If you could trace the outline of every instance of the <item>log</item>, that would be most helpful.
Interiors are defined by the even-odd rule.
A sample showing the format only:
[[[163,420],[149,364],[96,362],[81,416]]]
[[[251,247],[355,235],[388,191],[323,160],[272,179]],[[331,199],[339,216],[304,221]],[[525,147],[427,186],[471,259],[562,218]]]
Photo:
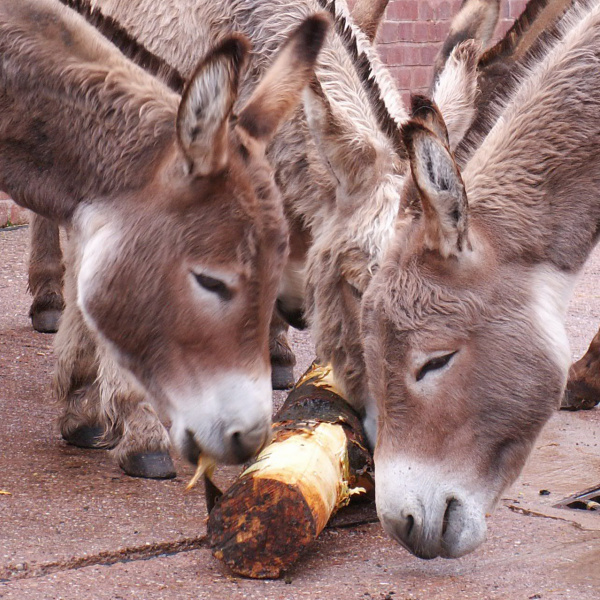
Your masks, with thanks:
[[[221,560],[236,574],[253,578],[277,578],[295,562],[301,554],[318,536],[334,513],[355,495],[364,495],[373,491],[373,464],[358,415],[342,398],[332,381],[330,368],[313,364],[292,390],[282,408],[274,418],[273,439],[219,500],[209,516],[208,535],[214,556]]]

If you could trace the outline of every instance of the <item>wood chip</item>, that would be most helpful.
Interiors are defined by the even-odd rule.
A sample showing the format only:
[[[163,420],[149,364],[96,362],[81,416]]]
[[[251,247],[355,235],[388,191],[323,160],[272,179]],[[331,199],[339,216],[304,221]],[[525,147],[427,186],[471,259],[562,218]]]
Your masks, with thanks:
[[[207,478],[212,478],[216,465],[215,461],[211,458],[206,456],[200,455],[198,462],[198,466],[194,475],[187,485],[185,491],[187,492],[193,489],[196,485],[201,477],[206,474]]]

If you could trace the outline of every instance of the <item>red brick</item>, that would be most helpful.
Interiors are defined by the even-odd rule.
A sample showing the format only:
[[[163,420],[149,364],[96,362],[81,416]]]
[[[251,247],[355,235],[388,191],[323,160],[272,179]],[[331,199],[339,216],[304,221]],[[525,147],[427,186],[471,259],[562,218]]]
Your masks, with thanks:
[[[406,52],[405,54],[406,47],[401,44],[390,44],[390,45],[379,46],[379,53],[383,62],[390,67],[399,65],[401,66],[406,64]]]
[[[11,225],[21,225],[29,222],[29,211],[13,203],[6,194],[0,194],[3,196],[0,200],[0,227],[5,227]]]
[[[429,41],[436,42],[440,42],[446,39],[449,29],[450,25],[450,21],[441,21],[434,23],[430,30],[430,36]]]
[[[404,66],[413,66],[421,64],[421,49],[420,45],[416,44],[403,44],[404,52]]]
[[[404,42],[412,42],[415,38],[415,32],[414,27],[419,23],[411,22],[396,22],[394,31],[396,40]]]
[[[430,67],[437,53],[440,43],[446,38],[452,18],[459,9],[462,0],[391,0],[387,12],[387,21],[383,23],[378,36],[378,47],[386,64],[388,64],[400,90],[422,91],[428,87],[431,75]],[[499,40],[510,27],[515,17],[519,15],[525,6],[526,0],[504,0],[502,4],[502,17],[496,32],[495,40]]]
[[[419,42],[424,42],[428,41],[429,37],[429,30],[433,27],[433,23],[429,22],[416,22],[412,24],[414,31],[414,36],[412,41]]]
[[[433,19],[435,10],[432,4],[434,3],[426,0],[422,0],[419,4],[418,9],[418,17],[420,21],[429,21]]]
[[[421,64],[428,66],[433,64],[438,53],[440,44],[426,44],[421,49]]]
[[[419,66],[412,69],[411,84],[411,92],[423,92],[427,90],[430,84],[432,76],[432,67]]]
[[[446,20],[450,19],[453,15],[452,9],[450,3],[445,0],[440,2],[436,8],[435,14],[435,18],[439,20]]]
[[[418,4],[419,4],[418,0],[396,0],[388,5],[386,17],[388,20],[395,21],[417,21],[419,14]]]
[[[411,85],[412,72],[412,68],[408,67],[400,66],[390,67],[391,74],[396,82],[398,89],[403,90],[409,90]]]
[[[380,26],[378,36],[378,43],[382,45],[387,45],[399,42],[398,31],[399,22],[386,21]]]

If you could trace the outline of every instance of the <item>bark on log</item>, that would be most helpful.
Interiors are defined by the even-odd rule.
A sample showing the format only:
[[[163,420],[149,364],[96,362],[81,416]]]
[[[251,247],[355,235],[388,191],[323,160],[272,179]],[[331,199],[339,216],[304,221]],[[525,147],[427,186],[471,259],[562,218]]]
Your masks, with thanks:
[[[313,365],[298,382],[274,420],[273,442],[261,452],[254,463],[248,467],[218,502],[209,517],[208,533],[214,556],[221,560],[236,574],[254,578],[277,578],[297,560],[300,555],[316,538],[339,507],[346,505],[353,494],[363,494],[373,490],[372,459],[367,449],[360,418],[335,390],[329,368]]]

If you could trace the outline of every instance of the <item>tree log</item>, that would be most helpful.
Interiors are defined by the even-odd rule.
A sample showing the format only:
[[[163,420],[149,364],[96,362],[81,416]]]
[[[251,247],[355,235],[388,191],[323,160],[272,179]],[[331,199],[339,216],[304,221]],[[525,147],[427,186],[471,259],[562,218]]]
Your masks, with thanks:
[[[372,491],[372,458],[367,449],[360,419],[334,388],[329,368],[313,365],[297,383],[274,420],[272,441],[234,483],[219,501],[210,514],[208,525],[208,535],[215,556],[222,561],[236,574],[254,578],[276,578],[294,563],[300,555],[316,538],[336,511],[349,502],[351,496]]]

